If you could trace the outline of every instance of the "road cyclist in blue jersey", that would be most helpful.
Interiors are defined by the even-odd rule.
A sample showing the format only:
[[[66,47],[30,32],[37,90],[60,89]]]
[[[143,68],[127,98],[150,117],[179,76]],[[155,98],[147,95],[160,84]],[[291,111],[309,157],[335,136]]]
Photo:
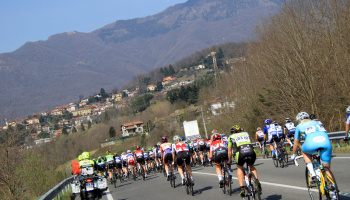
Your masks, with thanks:
[[[296,115],[296,120],[298,124],[295,131],[295,139],[293,151],[293,155],[291,157],[292,160],[294,160],[296,156],[297,148],[300,142],[301,137],[304,137],[305,141],[302,146],[302,152],[304,160],[309,171],[311,174],[313,182],[316,180],[316,174],[311,161],[311,155],[318,152],[315,150],[320,150],[320,158],[323,166],[331,169],[332,146],[327,133],[325,129],[321,124],[316,121],[309,119],[309,114],[303,111]]]

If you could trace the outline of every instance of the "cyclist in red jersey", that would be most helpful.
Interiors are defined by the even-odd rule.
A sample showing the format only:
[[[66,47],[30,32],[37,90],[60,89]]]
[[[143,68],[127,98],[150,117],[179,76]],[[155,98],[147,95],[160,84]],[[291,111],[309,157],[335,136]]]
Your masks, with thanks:
[[[220,187],[221,188],[222,188],[224,184],[223,175],[220,168],[221,161],[223,160],[227,168],[228,168],[229,178],[232,179],[231,171],[230,171],[228,163],[227,165],[228,157],[228,148],[226,142],[222,140],[220,134],[216,134],[218,133],[212,135],[212,142],[210,146],[209,158],[214,162],[219,181]]]
[[[194,184],[194,182],[192,176],[192,170],[190,164],[190,159],[189,148],[185,141],[180,141],[180,137],[176,136],[173,137],[177,140],[175,142],[172,146],[172,156],[174,161],[175,159],[175,152],[177,156],[176,159],[176,160],[178,167],[179,174],[181,175],[183,185],[185,184],[185,180],[183,171],[182,166],[184,162],[183,159],[185,159],[186,168],[190,174],[193,186]]]

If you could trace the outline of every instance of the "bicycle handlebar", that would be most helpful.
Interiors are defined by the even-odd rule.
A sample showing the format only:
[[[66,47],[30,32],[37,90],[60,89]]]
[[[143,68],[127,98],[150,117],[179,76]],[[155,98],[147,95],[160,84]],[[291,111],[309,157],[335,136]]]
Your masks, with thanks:
[[[297,161],[298,159],[303,158],[303,155],[295,157],[294,161],[296,166],[299,167],[299,165]]]

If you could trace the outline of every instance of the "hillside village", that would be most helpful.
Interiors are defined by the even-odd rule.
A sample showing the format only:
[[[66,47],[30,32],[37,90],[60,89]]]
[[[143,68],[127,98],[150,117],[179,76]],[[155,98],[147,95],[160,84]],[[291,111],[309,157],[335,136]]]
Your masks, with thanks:
[[[0,132],[5,131],[12,127],[16,127],[29,133],[25,145],[29,146],[33,144],[37,144],[46,143],[55,140],[56,137],[63,134],[69,134],[78,130],[83,131],[89,129],[98,118],[100,116],[107,110],[112,109],[122,109],[131,104],[134,99],[145,94],[153,94],[151,102],[161,99],[165,99],[167,92],[174,89],[189,85],[194,82],[193,78],[189,80],[184,80],[184,77],[177,77],[175,73],[173,76],[165,76],[161,82],[161,86],[153,84],[147,85],[147,92],[140,92],[140,85],[133,88],[124,89],[118,93],[110,92],[105,92],[102,87],[100,93],[81,100],[78,103],[74,102],[32,115],[26,118],[20,119],[16,121],[7,121],[5,126],[0,126]],[[128,136],[135,133],[144,133],[143,122],[138,121],[136,122],[125,122],[119,130],[122,132],[122,136]],[[219,114],[222,107],[233,107],[234,104],[226,102],[222,97],[219,97],[210,102],[210,109],[213,115]],[[181,68],[179,72],[198,72],[202,71],[201,75],[213,74],[214,70],[210,67],[203,64]],[[225,63],[229,65],[239,61],[245,61],[245,58],[225,59]]]

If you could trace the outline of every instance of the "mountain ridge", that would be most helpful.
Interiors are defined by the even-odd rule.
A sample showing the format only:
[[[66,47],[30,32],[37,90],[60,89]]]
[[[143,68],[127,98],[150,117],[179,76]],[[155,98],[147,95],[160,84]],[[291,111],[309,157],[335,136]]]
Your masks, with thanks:
[[[224,0],[190,0],[184,3],[172,6],[157,14],[141,18],[125,20],[119,20],[89,33],[83,33],[75,31],[56,34],[51,36],[46,41],[28,42],[15,51],[10,53],[0,54],[0,93],[5,94],[0,97],[0,110],[8,110],[7,116],[13,112],[18,117],[23,117],[27,115],[78,100],[79,95],[87,96],[101,88],[108,90],[121,86],[131,80],[133,76],[147,72],[155,68],[170,64],[201,49],[222,43],[246,41],[250,38],[253,28],[258,19],[278,10],[281,1],[271,0],[251,0],[247,1],[241,0],[234,1]]]

